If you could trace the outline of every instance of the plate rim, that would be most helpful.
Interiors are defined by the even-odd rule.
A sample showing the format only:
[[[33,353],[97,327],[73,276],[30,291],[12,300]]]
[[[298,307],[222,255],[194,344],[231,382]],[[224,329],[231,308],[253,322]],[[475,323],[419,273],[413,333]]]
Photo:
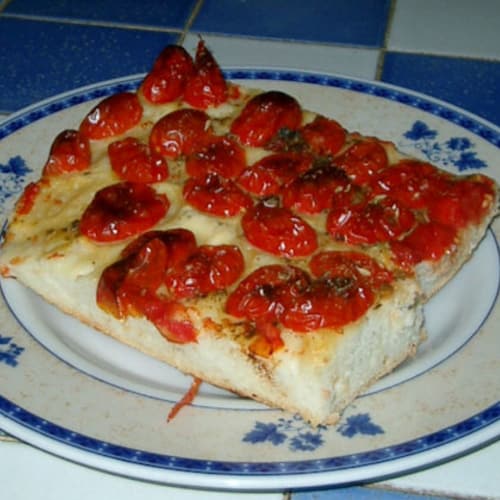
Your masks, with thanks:
[[[183,466],[173,465],[159,467],[158,464],[141,464],[137,461],[128,463],[123,473],[123,457],[98,453],[88,447],[78,447],[54,436],[48,436],[45,442],[41,433],[26,423],[31,419],[36,421],[37,417],[4,398],[0,392],[0,425],[15,436],[18,431],[20,439],[61,456],[102,469],[102,461],[110,462],[104,470],[133,477],[164,482],[166,470],[177,477],[166,479],[173,484],[204,487],[221,487],[225,489],[280,489],[292,487],[305,487],[371,480],[392,474],[399,474],[424,467],[450,459],[491,443],[500,437],[500,401],[463,421],[412,441],[405,442],[398,446],[421,443],[430,436],[434,444],[422,450],[396,456],[380,461],[380,453],[394,447],[389,447],[347,456],[372,455],[372,461],[364,464],[337,465],[323,470],[304,467],[308,462],[316,464],[339,461],[341,457],[321,459],[260,463],[228,462],[241,466],[244,473],[228,472],[227,462],[212,462],[221,465],[221,472],[193,467],[193,463],[201,462],[207,464],[205,459],[179,459]],[[450,122],[476,135],[494,146],[500,146],[500,127],[483,118],[442,100],[408,89],[383,82],[325,72],[304,71],[296,69],[245,66],[224,69],[225,76],[231,80],[272,80],[330,87],[358,92],[401,103]],[[144,75],[135,74],[86,85],[47,98],[16,111],[0,122],[0,140],[37,121],[64,109],[123,90],[134,90]],[[459,424],[463,426],[472,425],[471,430],[452,440],[442,438],[451,434],[450,430]],[[155,469],[162,474],[134,474],[134,470],[141,465],[150,473]],[[55,424],[54,431],[61,431],[56,424],[42,422],[42,427]],[[403,463],[403,467],[395,468],[389,466],[395,462]],[[26,418],[25,423],[19,418],[23,411]],[[426,460],[425,454],[431,455],[431,461]],[[63,441],[66,446],[55,446]],[[498,307],[498,298],[492,309]],[[296,464],[288,469],[286,464]],[[64,429],[75,435],[80,434]],[[498,246],[498,239],[493,235]]]

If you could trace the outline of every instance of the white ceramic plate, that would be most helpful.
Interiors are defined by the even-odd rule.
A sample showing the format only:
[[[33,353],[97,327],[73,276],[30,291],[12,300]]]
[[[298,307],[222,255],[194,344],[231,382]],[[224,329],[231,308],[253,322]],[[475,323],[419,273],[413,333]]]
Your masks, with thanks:
[[[50,452],[96,468],[141,479],[185,486],[248,490],[272,490],[369,481],[421,468],[463,454],[500,436],[500,394],[498,325],[500,318],[498,302],[500,267],[497,224],[486,236],[471,261],[425,308],[429,338],[416,356],[377,384],[347,409],[339,426],[311,428],[298,418],[205,385],[195,402],[167,425],[166,418],[170,408],[186,391],[191,381],[173,369],[106,338],[58,312],[15,282],[2,280],[0,312],[0,426],[10,434]],[[432,161],[453,172],[469,173],[480,171],[500,180],[498,161],[499,129],[469,113],[424,96],[383,84],[335,76],[279,70],[236,69],[227,71],[227,77],[250,86],[280,89],[296,96],[305,106],[336,118],[350,129],[394,141],[403,151]],[[117,91],[136,89],[140,75],[75,90],[27,108],[0,125],[0,216],[6,220],[13,203],[25,184],[38,176],[54,136],[64,128],[76,128],[84,114],[101,98]]]

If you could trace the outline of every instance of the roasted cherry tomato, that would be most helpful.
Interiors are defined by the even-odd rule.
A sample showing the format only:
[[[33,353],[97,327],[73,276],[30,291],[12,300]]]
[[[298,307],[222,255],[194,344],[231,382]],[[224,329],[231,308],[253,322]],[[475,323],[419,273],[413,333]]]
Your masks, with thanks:
[[[211,106],[218,106],[227,100],[228,96],[228,90],[227,85],[221,70],[216,61],[211,53],[206,47],[204,41],[198,43],[194,66],[194,72],[189,76],[184,93],[184,101],[194,107],[198,108],[205,109]]]
[[[374,244],[393,240],[403,235],[412,229],[415,224],[415,216],[413,212],[403,206],[397,201],[387,198],[378,202],[354,205],[338,206],[331,209],[328,215],[326,228],[334,239],[344,241],[349,244]]]
[[[113,171],[123,180],[142,183],[153,183],[162,181],[168,178],[168,166],[164,158],[158,154],[152,153],[147,145],[132,137],[127,138],[111,143],[108,147],[108,154]]]
[[[102,101],[89,112],[80,125],[80,132],[90,139],[97,140],[116,136],[126,132],[139,123],[143,113],[143,109],[136,94],[128,92],[123,92],[106,98]]]
[[[43,169],[42,176],[57,176],[67,173],[84,171],[90,166],[91,154],[89,142],[88,138],[79,131],[75,130],[63,130],[55,139],[51,147],[48,159]]]
[[[207,144],[186,159],[186,170],[189,175],[195,177],[203,177],[210,173],[215,173],[227,179],[238,177],[246,165],[246,159],[244,150],[236,141],[228,137],[219,136],[215,136]]]
[[[26,215],[30,213],[41,190],[42,180],[37,182],[32,182],[26,185],[21,195],[16,204],[15,210],[17,215]]]
[[[411,233],[401,240],[392,241],[390,244],[393,255],[393,260],[404,269],[410,270],[417,264],[423,261],[431,260],[432,261],[439,260],[448,250],[452,249],[456,242],[457,231],[454,227],[431,221],[431,222],[419,224]]]
[[[166,196],[158,194],[149,185],[138,183],[122,182],[104,188],[97,192],[93,199],[84,212],[80,221],[80,232],[88,238],[97,242],[111,242],[120,241],[145,231],[155,225],[167,212],[170,204]]]
[[[387,194],[407,207],[414,209],[424,209],[435,196],[439,196],[441,191],[447,183],[447,177],[445,173],[440,172],[430,164],[414,160],[403,160],[397,164],[382,171],[375,175],[371,184],[374,194]]]
[[[338,281],[339,291],[342,287],[342,280],[355,278],[359,282],[366,284],[373,288],[378,289],[385,285],[389,285],[393,280],[393,274],[371,257],[360,252],[352,251],[324,251],[316,254],[310,260],[309,266],[313,275],[318,278],[330,279],[334,279]],[[345,285],[349,285],[346,280]]]
[[[210,121],[208,115],[204,112],[200,110],[188,109],[179,109],[168,114],[161,118],[153,127],[150,134],[149,143],[151,151],[171,159],[175,159],[184,155],[190,155],[203,147],[211,135],[210,128]]]
[[[321,116],[317,116],[314,120],[301,128],[301,132],[302,136],[311,149],[317,154],[323,156],[330,156],[334,155],[341,149],[345,142],[346,132],[339,123],[332,119]]]
[[[300,213],[311,214],[315,214],[331,208],[334,195],[344,191],[349,187],[350,183],[344,171],[331,165],[314,167],[301,175],[288,185],[283,192],[282,199],[283,206]]]
[[[231,217],[237,215],[254,204],[252,199],[238,187],[234,181],[221,177],[216,174],[210,174],[202,178],[191,178],[187,180],[184,186],[183,193],[184,199],[191,205],[199,211],[222,217]]]
[[[188,78],[194,71],[194,66],[192,58],[189,54],[182,46],[170,45],[163,50],[155,61],[152,69],[145,78],[141,86],[142,93],[148,101],[157,104],[170,102],[175,100],[183,95]]]
[[[290,258],[308,256],[316,250],[318,244],[315,230],[301,218],[286,208],[275,206],[266,201],[258,204],[247,211],[242,218],[242,226],[245,236],[251,244],[260,249],[275,255]]]
[[[302,113],[301,108],[296,99],[289,95],[279,91],[270,91],[259,94],[248,101],[240,114],[234,121],[231,126],[231,131],[244,145],[257,147],[264,146],[277,134],[280,129],[295,129],[300,126],[302,119]]]
[[[229,296],[226,303],[226,311],[236,317],[257,321],[262,325],[278,321],[283,312],[283,305],[284,297],[288,295],[296,295],[310,284],[309,274],[297,267],[274,264],[260,267],[247,276]]]
[[[285,186],[292,181],[301,173],[309,169],[312,164],[313,159],[310,155],[297,153],[275,153],[265,157],[248,167],[243,171],[238,179],[238,183],[247,191],[258,196],[270,196],[278,194],[283,186]]]
[[[244,259],[238,247],[227,245],[211,246],[205,245],[199,247],[181,264],[174,267],[167,272],[165,279],[165,284],[174,297],[178,299],[207,295],[212,292],[225,289],[236,281],[244,270]]]
[[[457,228],[463,228],[469,223],[478,224],[484,215],[491,209],[491,203],[494,197],[494,189],[491,180],[483,176],[477,175],[476,176],[463,178],[456,180],[451,180],[442,187],[438,196],[431,198],[427,206],[427,214],[429,219],[443,224],[451,225]]]
[[[343,153],[339,156],[335,158],[335,164],[344,170],[352,181],[359,185],[367,184],[374,174],[375,174],[388,166],[388,159],[387,154],[383,146],[377,141],[366,140],[358,142],[351,146]]]

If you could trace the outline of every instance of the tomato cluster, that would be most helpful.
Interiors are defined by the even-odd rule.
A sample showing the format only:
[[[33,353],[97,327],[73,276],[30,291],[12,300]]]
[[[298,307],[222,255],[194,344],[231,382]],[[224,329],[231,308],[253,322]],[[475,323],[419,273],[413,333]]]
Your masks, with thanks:
[[[231,100],[233,88],[227,85],[220,68],[202,41],[194,59],[180,46],[169,46],[160,54],[137,93],[123,92],[104,99],[88,113],[77,130],[67,130],[54,140],[44,171],[44,179],[87,169],[91,163],[90,141],[107,139],[109,163],[118,181],[97,192],[80,220],[80,233],[98,244],[134,240],[125,247],[119,260],[102,273],[97,292],[98,305],[116,317],[139,316],[149,318],[166,338],[180,343],[197,340],[185,301],[224,290],[229,293],[225,310],[234,317],[244,319],[257,332],[250,348],[259,355],[268,355],[283,346],[280,332],[283,327],[306,333],[321,328],[339,328],[360,318],[371,307],[381,289],[392,284],[393,274],[365,254],[355,251],[321,251],[313,220],[325,220],[324,235],[348,247],[383,245],[391,254],[395,265],[410,273],[421,260],[437,260],[455,244],[458,231],[469,224],[479,222],[489,206],[486,200],[493,195],[493,183],[481,175],[457,179],[424,162],[406,159],[391,165],[383,142],[347,133],[338,122],[320,115],[305,123],[301,107],[296,98],[279,91],[262,92],[249,98],[225,135],[218,134],[207,109]],[[253,247],[287,260],[287,264],[259,267],[238,283],[245,267],[242,254],[236,246],[198,246],[192,233],[182,229],[155,232],[153,228],[167,213],[171,202],[153,186],[170,178],[169,162],[185,163],[182,191],[185,202],[201,212],[221,218],[241,217],[241,232]],[[142,122],[144,99],[153,105],[176,101],[183,105],[160,118],[145,139],[122,136]],[[39,185],[28,186],[17,212],[29,212],[39,192]],[[246,148],[253,148],[262,153],[258,160],[248,165]]]
[[[183,229],[174,229],[165,231],[152,231],[144,233],[133,241],[122,251],[120,260],[107,267],[101,275],[97,290],[97,303],[104,310],[118,318],[133,316],[145,317],[152,322],[165,337],[172,341],[182,343],[196,341],[196,332],[189,318],[189,314],[183,299],[202,296],[225,289],[236,281],[244,270],[243,256],[237,247],[228,245],[211,246],[207,245],[198,246],[193,232]]]

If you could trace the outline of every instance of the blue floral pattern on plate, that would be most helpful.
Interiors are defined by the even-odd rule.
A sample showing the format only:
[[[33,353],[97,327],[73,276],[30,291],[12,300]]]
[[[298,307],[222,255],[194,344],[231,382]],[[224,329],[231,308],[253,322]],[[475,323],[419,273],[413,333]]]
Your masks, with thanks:
[[[26,183],[26,176],[33,171],[26,164],[24,159],[20,156],[16,156],[9,159],[6,164],[0,164],[0,214],[2,214],[6,206],[6,202],[20,193]]]
[[[24,350],[24,348],[19,346],[13,341],[12,337],[5,337],[0,334],[0,362],[12,367],[17,366],[18,362],[18,358]]]

